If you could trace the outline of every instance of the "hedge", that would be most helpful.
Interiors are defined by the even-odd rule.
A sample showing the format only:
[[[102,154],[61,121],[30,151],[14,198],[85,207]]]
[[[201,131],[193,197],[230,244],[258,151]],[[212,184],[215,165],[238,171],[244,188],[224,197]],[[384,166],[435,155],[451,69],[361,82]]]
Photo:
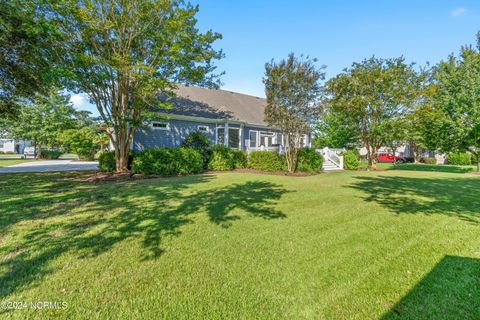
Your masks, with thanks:
[[[358,154],[352,151],[345,151],[347,152],[343,152],[344,168],[344,169],[349,170],[357,170],[359,167],[359,160],[357,155]]]
[[[113,151],[108,151],[100,154],[98,158],[99,166],[99,171],[106,172],[111,172],[115,171],[116,167],[116,163],[115,154]]]
[[[301,172],[321,172],[323,165],[323,156],[311,148],[303,148],[299,150],[298,154],[296,171]]]
[[[232,170],[238,168],[245,168],[247,164],[247,157],[245,152],[238,150],[231,149],[222,145],[217,145],[212,148],[212,152],[208,167],[209,170],[221,171],[225,171]]]
[[[470,154],[465,152],[466,153],[449,153],[448,156],[448,164],[455,165],[461,165],[459,166],[466,165],[470,165],[471,163],[471,156]]]
[[[264,151],[254,151],[249,154],[248,160],[248,167],[254,169],[266,171],[276,172],[281,171],[285,171],[286,167],[286,164],[283,156],[276,152]]]
[[[63,153],[63,152],[55,150],[40,150],[38,157],[41,159],[47,159],[51,160],[54,159],[58,159]]]
[[[150,175],[170,176],[199,173],[203,171],[203,161],[200,153],[195,149],[181,147],[183,148],[156,148],[148,149],[135,155],[132,164],[132,172]]]
[[[212,155],[211,145],[208,139],[203,133],[196,131],[189,134],[184,140],[181,146],[184,147],[194,149],[200,152],[204,165],[204,169],[208,169],[208,164]]]

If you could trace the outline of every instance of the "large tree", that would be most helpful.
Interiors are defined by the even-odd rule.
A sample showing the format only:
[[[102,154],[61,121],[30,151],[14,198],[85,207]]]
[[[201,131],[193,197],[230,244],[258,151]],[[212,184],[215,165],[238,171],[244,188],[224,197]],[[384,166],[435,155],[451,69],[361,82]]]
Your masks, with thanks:
[[[326,85],[326,91],[329,98],[327,103],[328,107],[341,114],[347,119],[349,124],[353,124],[361,142],[367,150],[368,164],[370,169],[376,169],[376,156],[378,151],[389,139],[386,134],[386,130],[394,130],[392,123],[401,119],[417,104],[421,96],[425,77],[422,71],[415,71],[414,66],[405,63],[404,58],[382,59],[373,57],[358,63],[354,63],[351,68],[343,70],[344,72],[329,80]],[[392,133],[392,142],[396,139]]]
[[[180,0],[132,0],[128,1],[108,0],[66,0],[50,7],[52,19],[60,33],[58,46],[62,53],[60,60],[64,67],[63,74],[69,89],[75,92],[84,92],[97,107],[104,123],[110,128],[108,132],[115,148],[116,164],[117,172],[126,171],[131,141],[136,129],[142,125],[146,115],[163,105],[157,97],[161,95],[174,95],[177,83],[196,84],[204,86],[215,86],[219,84],[217,75],[212,73],[215,69],[213,61],[222,57],[223,53],[214,49],[212,45],[222,35],[209,31],[202,33],[196,28],[198,6],[193,6]]]
[[[317,60],[302,57],[296,57],[292,52],[288,58],[277,63],[273,60],[265,65],[265,76],[263,80],[265,87],[265,91],[267,98],[267,106],[265,110],[265,119],[268,124],[281,130],[285,143],[285,155],[289,172],[294,172],[296,168],[298,151],[300,147],[301,140],[303,136],[310,133],[313,125],[321,111],[321,105],[320,100],[322,92],[322,88],[319,81],[324,79],[323,67],[318,69],[315,64]]]
[[[43,7],[39,5],[40,1],[30,0],[0,0],[0,119],[18,115],[20,105],[40,94],[46,95],[56,79],[55,74],[55,50],[53,44],[55,36],[55,25],[45,17]]]
[[[315,147],[322,148],[326,147],[335,148],[344,148],[351,149],[357,147],[358,143],[358,135],[354,124],[348,122],[351,120],[340,113],[327,109],[323,113],[316,125],[316,129],[314,138],[312,142]]]
[[[477,172],[480,172],[480,32],[477,36],[477,48],[470,46],[462,47],[458,57],[451,55],[447,61],[442,61],[435,69],[434,76],[436,89],[431,102],[432,113],[436,116],[429,127],[436,133],[431,136],[431,144],[439,150],[444,152],[455,151],[469,151],[477,157]]]

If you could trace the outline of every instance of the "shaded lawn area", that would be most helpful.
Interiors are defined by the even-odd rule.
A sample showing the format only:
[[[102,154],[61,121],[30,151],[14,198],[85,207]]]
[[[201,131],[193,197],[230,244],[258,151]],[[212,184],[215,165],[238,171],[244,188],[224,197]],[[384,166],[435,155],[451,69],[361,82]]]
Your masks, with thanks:
[[[4,167],[13,165],[22,163],[34,161],[33,159],[28,160],[22,159],[1,159],[0,162],[0,167]]]
[[[69,304],[66,310],[0,310],[0,317],[58,317],[66,319],[93,318],[107,319],[152,318],[222,318],[429,319],[480,319],[480,178],[474,175],[393,170],[380,172],[345,172],[306,177],[290,177],[233,173],[94,184],[78,181],[88,173],[9,174],[0,176],[0,301],[64,301]]]

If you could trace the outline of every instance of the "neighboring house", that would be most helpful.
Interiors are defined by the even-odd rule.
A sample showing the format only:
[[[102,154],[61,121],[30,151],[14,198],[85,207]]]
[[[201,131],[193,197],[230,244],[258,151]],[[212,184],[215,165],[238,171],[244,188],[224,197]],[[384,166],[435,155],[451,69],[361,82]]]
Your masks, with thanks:
[[[438,164],[446,164],[446,155],[437,153],[427,150],[423,150],[419,156],[419,157],[424,158],[436,158]],[[410,144],[404,144],[406,145],[399,146],[396,151],[396,156],[408,158],[413,158],[414,156],[412,148]],[[381,147],[378,151],[378,153],[388,153],[392,150],[387,147]],[[367,156],[367,150],[364,146],[359,151],[360,156]]]
[[[24,149],[32,144],[30,141],[20,140],[11,139],[7,138],[0,138],[0,152],[6,153],[10,153],[23,154]]]
[[[132,146],[132,151],[141,151],[148,148],[157,147],[178,147],[189,133],[196,131],[204,132],[212,144],[218,144],[246,151],[258,150],[283,151],[283,138],[279,131],[269,126],[264,120],[264,112],[266,105],[265,99],[248,95],[222,90],[179,85],[176,98],[172,99],[172,109],[162,110],[158,113],[164,120],[150,122],[137,130],[134,136]],[[307,135],[302,139],[301,146],[310,146],[311,135]]]

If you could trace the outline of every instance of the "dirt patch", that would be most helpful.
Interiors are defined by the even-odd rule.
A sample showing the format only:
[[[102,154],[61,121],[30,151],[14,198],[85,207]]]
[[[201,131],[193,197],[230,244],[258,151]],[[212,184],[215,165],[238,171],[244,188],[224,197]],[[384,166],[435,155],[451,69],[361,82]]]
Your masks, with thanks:
[[[105,182],[117,182],[133,180],[160,178],[162,176],[148,175],[137,174],[127,173],[113,173],[95,172],[94,174],[78,180],[84,182],[94,183]]]

